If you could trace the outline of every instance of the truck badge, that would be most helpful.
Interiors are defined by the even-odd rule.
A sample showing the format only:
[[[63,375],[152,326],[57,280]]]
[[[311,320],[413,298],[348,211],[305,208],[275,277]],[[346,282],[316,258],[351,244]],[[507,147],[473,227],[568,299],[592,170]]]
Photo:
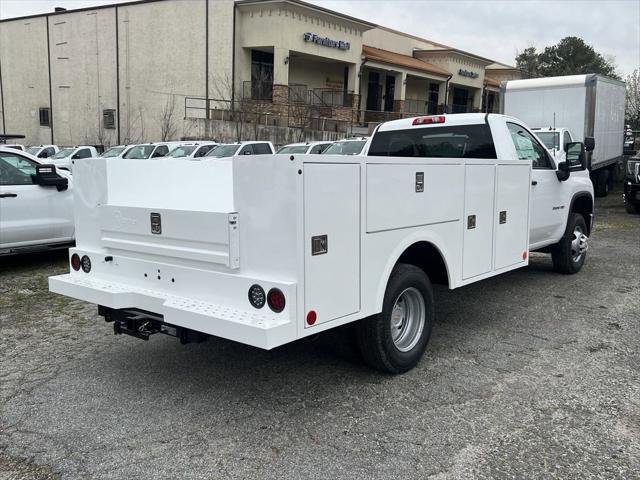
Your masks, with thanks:
[[[161,234],[162,230],[161,225],[161,215],[158,213],[151,213],[150,215],[151,233],[154,234]]]

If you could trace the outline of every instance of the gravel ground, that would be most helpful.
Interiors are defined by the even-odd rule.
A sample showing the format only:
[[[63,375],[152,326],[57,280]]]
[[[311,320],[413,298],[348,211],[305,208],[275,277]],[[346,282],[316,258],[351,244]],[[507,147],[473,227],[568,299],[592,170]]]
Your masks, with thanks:
[[[416,369],[400,377],[383,376],[364,367],[350,352],[343,330],[267,352],[222,340],[184,346],[171,337],[155,336],[148,343],[126,336],[115,337],[91,305],[48,293],[46,276],[67,271],[66,254],[24,256],[0,261],[0,479],[66,478],[137,479],[184,478],[434,478],[640,478],[640,216],[626,215],[618,192],[597,205],[597,227],[583,272],[572,277],[555,274],[546,255],[532,255],[531,266],[454,291],[436,289],[437,323],[428,353]]]

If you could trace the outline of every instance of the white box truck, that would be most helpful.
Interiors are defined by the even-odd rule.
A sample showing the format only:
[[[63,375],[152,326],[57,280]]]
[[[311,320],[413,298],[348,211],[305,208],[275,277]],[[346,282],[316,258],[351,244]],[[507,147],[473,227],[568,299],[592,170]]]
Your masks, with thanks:
[[[623,150],[625,110],[625,86],[624,82],[593,74],[506,81],[502,83],[502,113],[518,118],[534,129],[564,128],[569,130],[575,140],[589,144],[588,136],[595,140],[595,147],[592,152],[587,151],[588,162],[596,196],[606,196],[612,185],[614,170],[617,162],[622,160]]]
[[[516,119],[499,115],[461,114],[397,120],[380,125],[360,155],[240,155],[226,159],[204,158],[200,162],[91,159],[74,167],[76,228],[76,247],[70,250],[70,273],[49,278],[49,287],[54,292],[94,303],[105,320],[113,323],[114,332],[148,339],[151,334],[166,333],[186,342],[212,335],[268,349],[354,321],[358,346],[368,364],[384,372],[401,373],[413,367],[420,359],[429,340],[434,319],[433,282],[453,289],[527,265],[530,250],[550,251],[557,271],[578,273],[585,260],[593,210],[592,187],[586,169],[583,144],[571,144],[567,161],[558,165],[532,132]]]

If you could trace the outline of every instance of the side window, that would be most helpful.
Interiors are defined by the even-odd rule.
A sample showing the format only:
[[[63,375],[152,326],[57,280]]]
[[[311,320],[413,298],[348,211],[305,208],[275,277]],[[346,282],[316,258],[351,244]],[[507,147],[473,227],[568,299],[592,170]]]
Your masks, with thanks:
[[[165,156],[168,152],[169,151],[168,146],[164,145],[160,145],[155,151],[152,156],[152,158],[160,157]]]
[[[519,125],[509,122],[507,125],[519,160],[531,160],[533,168],[538,169],[552,169],[553,167],[546,149],[525,129]]]
[[[48,158],[54,155],[55,153],[55,151],[53,147],[47,147],[40,155],[41,158]]]
[[[569,132],[565,131],[563,135],[563,147],[566,147],[567,144],[572,142],[571,136],[570,136]]]
[[[327,149],[330,144],[320,144],[313,146],[309,153],[312,154],[320,154],[325,150]]]
[[[200,158],[205,156],[213,147],[210,145],[205,145],[207,146],[202,146],[198,149],[194,155],[194,158]]]
[[[80,159],[87,158],[91,157],[91,151],[88,149],[82,149],[73,157]]]
[[[253,149],[255,154],[271,154],[272,152],[270,146],[266,143],[259,143],[253,145]]]
[[[247,145],[243,147],[239,153],[239,155],[246,155],[253,154],[254,152],[252,145]]]
[[[31,175],[36,173],[36,163],[21,156],[6,152],[0,152],[0,185],[28,185],[33,183]]]

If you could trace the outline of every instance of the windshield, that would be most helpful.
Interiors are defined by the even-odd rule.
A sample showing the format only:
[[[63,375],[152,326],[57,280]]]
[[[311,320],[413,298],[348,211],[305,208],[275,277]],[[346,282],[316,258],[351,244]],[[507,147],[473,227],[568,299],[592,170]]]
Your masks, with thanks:
[[[217,158],[230,157],[234,155],[240,146],[241,145],[235,144],[231,144],[227,145],[221,145],[209,152],[208,156]]]
[[[324,154],[358,155],[362,150],[366,142],[367,141],[349,141],[335,142],[328,148],[322,153]]]
[[[554,149],[559,150],[559,132],[544,132],[536,131],[535,134],[540,139],[547,149],[551,150]]]
[[[132,159],[148,159],[155,147],[154,145],[138,145],[130,150],[125,154],[123,158]]]
[[[73,153],[75,149],[73,148],[64,148],[50,158],[57,159],[63,159],[68,157]]]
[[[125,149],[127,147],[112,147],[104,152],[101,156],[103,158],[111,158],[119,156]]]
[[[35,156],[40,151],[41,147],[30,147],[25,151],[28,153]]]
[[[171,151],[165,156],[175,158],[184,157],[190,155],[196,148],[196,146],[179,146]]]
[[[307,152],[308,146],[309,145],[299,145],[297,146],[284,146],[279,149],[276,153],[283,154],[298,154],[298,153],[302,154]]]

